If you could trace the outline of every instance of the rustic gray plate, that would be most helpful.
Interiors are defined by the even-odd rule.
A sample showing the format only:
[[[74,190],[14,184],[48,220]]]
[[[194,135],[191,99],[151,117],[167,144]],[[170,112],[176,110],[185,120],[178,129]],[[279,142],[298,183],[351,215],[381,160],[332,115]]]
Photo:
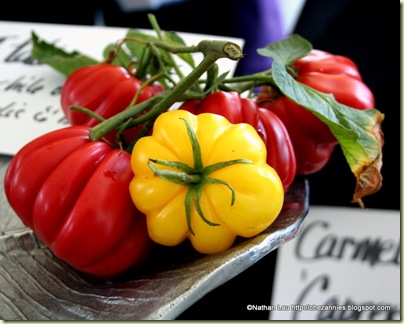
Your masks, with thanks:
[[[165,320],[174,319],[186,309],[207,293],[239,274],[263,257],[297,235],[308,211],[308,180],[297,178],[287,194],[283,209],[279,217],[266,231],[251,239],[240,239],[231,249],[219,254],[206,256],[196,253],[187,243],[173,248],[159,247],[154,250],[154,254],[147,266],[125,278],[113,281],[100,280],[83,275],[53,256],[33,232],[23,225],[10,207],[4,195],[3,183],[5,171],[10,159],[0,155],[0,319],[9,320]]]

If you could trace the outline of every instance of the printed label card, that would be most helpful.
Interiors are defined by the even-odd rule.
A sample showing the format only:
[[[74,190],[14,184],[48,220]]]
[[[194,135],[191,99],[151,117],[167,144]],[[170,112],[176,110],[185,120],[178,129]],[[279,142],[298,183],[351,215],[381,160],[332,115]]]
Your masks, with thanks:
[[[329,207],[311,206],[302,230],[298,236],[280,248],[278,252],[270,314],[270,320],[400,320],[400,264],[401,251],[400,236],[400,211],[388,210],[379,210],[338,207]]]

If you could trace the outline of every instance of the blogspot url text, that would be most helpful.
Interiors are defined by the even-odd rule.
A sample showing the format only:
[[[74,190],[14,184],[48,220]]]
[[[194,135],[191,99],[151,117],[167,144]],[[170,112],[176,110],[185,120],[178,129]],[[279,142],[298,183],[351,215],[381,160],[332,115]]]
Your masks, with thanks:
[[[301,305],[297,304],[285,305],[280,304],[274,305],[257,305],[247,304],[247,311],[296,311],[300,312],[305,311],[355,311],[359,312],[374,311],[390,311],[392,306],[386,305],[325,305],[307,304]]]

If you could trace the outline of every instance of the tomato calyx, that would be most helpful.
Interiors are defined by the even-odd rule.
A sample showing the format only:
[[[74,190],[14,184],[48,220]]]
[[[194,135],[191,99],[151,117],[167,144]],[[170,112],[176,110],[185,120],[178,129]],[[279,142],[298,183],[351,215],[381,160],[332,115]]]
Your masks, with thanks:
[[[191,223],[191,211],[192,201],[194,201],[195,209],[204,222],[211,226],[218,226],[219,224],[209,221],[204,215],[199,202],[205,185],[216,184],[226,186],[231,192],[231,200],[230,205],[232,206],[236,199],[236,193],[234,188],[226,181],[211,177],[210,174],[216,171],[235,164],[252,164],[253,162],[248,159],[235,159],[216,163],[207,166],[203,166],[200,144],[195,132],[189,123],[186,119],[180,118],[184,121],[191,144],[193,154],[194,166],[192,167],[185,163],[180,161],[173,161],[150,159],[148,165],[154,175],[163,179],[189,188],[185,198],[185,206],[188,229],[191,234],[195,236]],[[157,168],[155,165],[160,165],[172,168],[175,170],[161,169]]]

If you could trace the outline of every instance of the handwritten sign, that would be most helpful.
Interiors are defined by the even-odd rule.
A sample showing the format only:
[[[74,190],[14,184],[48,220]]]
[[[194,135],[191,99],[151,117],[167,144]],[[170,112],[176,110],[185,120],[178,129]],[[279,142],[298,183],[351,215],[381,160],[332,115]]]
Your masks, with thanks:
[[[311,206],[305,225],[300,235],[287,244],[281,247],[278,254],[270,315],[270,320],[400,320],[400,211],[372,210],[360,210],[356,208]]]
[[[39,37],[68,51],[76,50],[93,58],[101,60],[103,50],[108,44],[116,42],[124,37],[128,30],[124,28],[93,26],[79,26],[31,23],[24,23],[0,21],[0,154],[13,155],[24,145],[33,139],[47,132],[67,126],[60,104],[60,91],[65,79],[63,75],[48,66],[32,60],[31,55],[31,32],[34,31]],[[223,37],[208,35],[185,33],[179,33],[187,45],[194,45],[205,39],[223,39]],[[230,71],[230,76],[234,73],[236,62],[226,59],[218,60],[220,72]],[[243,40],[235,38],[225,38],[241,46],[245,45]],[[196,63],[203,57],[196,53],[195,57]],[[155,33],[151,30],[141,30],[145,32]],[[185,67],[183,72],[188,73]]]

